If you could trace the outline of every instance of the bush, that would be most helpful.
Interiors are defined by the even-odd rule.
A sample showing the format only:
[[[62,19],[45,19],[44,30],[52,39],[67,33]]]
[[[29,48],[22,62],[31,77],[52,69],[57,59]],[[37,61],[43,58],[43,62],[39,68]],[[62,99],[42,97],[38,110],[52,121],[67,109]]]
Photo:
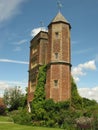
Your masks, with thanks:
[[[5,115],[6,113],[6,111],[5,113],[6,109],[5,105],[1,104],[3,105],[0,105],[0,115]]]
[[[49,127],[53,127],[55,123],[54,120],[51,119],[47,121],[46,125]]]
[[[22,124],[26,124],[24,125],[28,124],[31,124],[32,118],[31,114],[26,111],[28,110],[24,109],[20,109],[22,110],[17,110],[12,112],[11,115],[12,118],[15,123]]]
[[[53,99],[46,99],[44,103],[44,109],[48,112],[52,110],[53,111],[55,107],[55,103],[54,103]]]

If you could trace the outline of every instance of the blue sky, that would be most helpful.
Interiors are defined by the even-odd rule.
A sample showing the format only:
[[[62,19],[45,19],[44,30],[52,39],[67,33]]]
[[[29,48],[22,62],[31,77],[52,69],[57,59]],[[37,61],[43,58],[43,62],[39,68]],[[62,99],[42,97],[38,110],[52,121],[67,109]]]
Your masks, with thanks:
[[[29,42],[33,37],[39,30],[41,26],[41,22],[42,20],[43,24],[45,30],[51,21],[56,15],[58,13],[57,0],[4,0],[0,0],[0,96],[6,87],[7,88],[15,86],[21,86],[23,90],[27,85],[28,79],[28,70],[29,54],[29,50],[30,44]],[[81,95],[86,97],[92,99],[92,98],[98,100],[98,64],[98,44],[97,46],[98,40],[98,0],[65,0],[61,0],[62,6],[61,12],[70,23],[72,27],[71,32],[71,59],[73,67],[72,68],[72,74],[77,84],[79,92]]]

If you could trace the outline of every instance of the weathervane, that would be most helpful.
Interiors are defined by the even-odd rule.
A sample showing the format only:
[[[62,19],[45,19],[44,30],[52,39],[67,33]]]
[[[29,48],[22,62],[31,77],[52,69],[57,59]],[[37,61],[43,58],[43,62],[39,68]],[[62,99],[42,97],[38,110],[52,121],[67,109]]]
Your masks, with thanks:
[[[57,0],[57,3],[58,7],[60,13],[62,6],[62,5],[60,0]]]
[[[44,22],[42,21],[40,21],[41,29],[42,32],[44,26]]]

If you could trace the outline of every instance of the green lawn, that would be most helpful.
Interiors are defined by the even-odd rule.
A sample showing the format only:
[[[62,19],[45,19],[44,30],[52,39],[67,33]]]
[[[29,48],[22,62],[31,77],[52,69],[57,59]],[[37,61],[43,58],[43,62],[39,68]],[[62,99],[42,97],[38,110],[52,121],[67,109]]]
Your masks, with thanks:
[[[60,129],[56,128],[52,128],[38,127],[29,126],[14,124],[12,121],[11,123],[11,119],[8,117],[0,116],[0,130],[62,130]]]
[[[12,122],[12,119],[10,117],[4,116],[0,116],[0,122]]]
[[[54,128],[50,128],[38,127],[28,126],[15,124],[7,123],[0,123],[0,130],[60,130],[62,129]]]

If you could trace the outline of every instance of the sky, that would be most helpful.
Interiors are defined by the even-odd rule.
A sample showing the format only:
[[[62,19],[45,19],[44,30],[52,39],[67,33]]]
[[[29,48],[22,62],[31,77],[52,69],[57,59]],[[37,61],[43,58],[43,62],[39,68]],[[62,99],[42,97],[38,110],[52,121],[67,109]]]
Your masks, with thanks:
[[[57,0],[0,0],[0,96],[2,96],[5,89],[17,86],[21,86],[22,90],[25,90],[28,84],[28,80],[29,58],[29,54],[30,40],[39,32],[42,27],[44,29],[42,30],[47,30],[47,27],[52,20],[56,15],[58,12]],[[71,31],[71,55],[72,73],[78,88],[79,94],[84,97],[91,99],[98,100],[98,44],[98,0],[60,0],[62,5],[61,12],[66,19],[70,22],[72,28]]]

